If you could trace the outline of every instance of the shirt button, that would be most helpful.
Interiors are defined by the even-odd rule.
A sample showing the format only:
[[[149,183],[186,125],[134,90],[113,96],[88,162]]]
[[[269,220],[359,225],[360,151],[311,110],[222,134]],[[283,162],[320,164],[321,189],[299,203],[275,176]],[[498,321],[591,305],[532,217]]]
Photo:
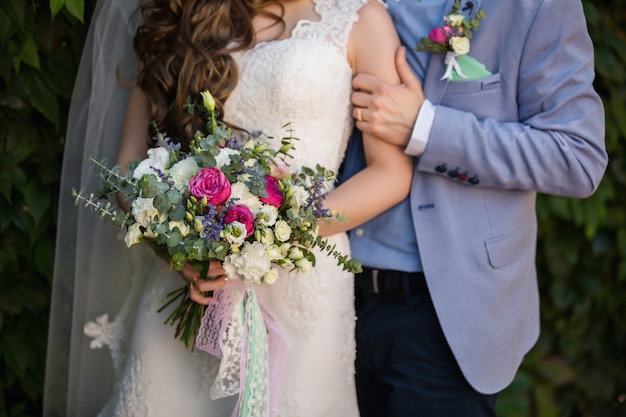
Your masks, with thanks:
[[[355,230],[355,235],[358,237],[362,237],[364,234],[365,233],[363,229],[362,228],[358,228],[356,229]]]

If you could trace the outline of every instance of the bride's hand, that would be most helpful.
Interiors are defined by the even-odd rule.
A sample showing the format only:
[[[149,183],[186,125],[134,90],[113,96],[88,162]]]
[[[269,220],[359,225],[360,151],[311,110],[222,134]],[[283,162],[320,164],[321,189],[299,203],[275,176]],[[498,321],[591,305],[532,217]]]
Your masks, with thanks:
[[[189,288],[189,295],[190,299],[197,303],[205,305],[209,304],[212,298],[211,296],[206,296],[203,294],[210,291],[214,291],[224,286],[227,278],[221,262],[215,261],[210,263],[209,269],[207,275],[211,279],[201,279],[200,273],[195,270],[190,264],[186,264],[181,273],[182,276],[188,284]]]

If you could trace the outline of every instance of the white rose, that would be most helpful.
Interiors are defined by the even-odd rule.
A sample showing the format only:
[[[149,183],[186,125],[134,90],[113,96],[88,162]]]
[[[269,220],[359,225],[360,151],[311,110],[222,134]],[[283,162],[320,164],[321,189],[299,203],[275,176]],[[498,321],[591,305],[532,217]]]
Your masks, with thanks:
[[[169,175],[174,182],[174,186],[177,190],[182,191],[186,190],[189,183],[190,178],[198,173],[199,169],[200,169],[193,157],[188,157],[178,162],[171,167],[169,171]]]
[[[274,234],[276,239],[281,242],[285,242],[290,238],[291,234],[291,229],[289,225],[286,221],[282,220],[278,220],[280,221],[277,221],[274,227]]]
[[[138,198],[133,201],[131,205],[132,209],[132,214],[135,219],[139,224],[145,228],[149,228],[149,226],[152,222],[155,216],[160,216],[159,211],[154,207],[152,198]]]
[[[137,223],[133,223],[128,229],[124,239],[127,247],[129,248],[134,245],[140,243],[142,239],[142,233],[140,229],[140,225]]]
[[[274,234],[272,230],[268,228],[264,228],[260,230],[261,235],[259,241],[265,245],[270,245],[274,243],[275,239],[275,238]]]
[[[304,257],[304,253],[302,251],[299,247],[293,246],[289,251],[289,258],[293,260],[298,260],[303,258]]]
[[[307,259],[302,258],[304,259],[300,259],[295,262],[296,268],[300,271],[306,273],[312,268],[312,263]]]
[[[182,236],[185,237],[189,234],[190,230],[190,226],[186,223],[182,221],[170,221],[169,223],[169,227],[170,231],[174,229],[176,227],[178,228]]]
[[[265,255],[265,246],[257,241],[253,243],[245,243],[240,253],[228,255],[226,258],[225,266],[228,262],[232,266],[237,273],[243,277],[243,280],[249,283],[262,283],[262,278],[271,268],[271,262]]]
[[[230,165],[231,162],[230,155],[235,155],[239,153],[239,151],[231,148],[225,147],[226,148],[221,148],[219,153],[215,158],[216,162],[216,166],[219,168]]]
[[[263,226],[273,226],[277,219],[278,215],[278,211],[277,207],[270,205],[263,205],[256,213],[256,220],[260,222]]]
[[[279,278],[279,274],[277,270],[273,268],[268,271],[268,272],[264,274],[262,279],[264,283],[270,285],[274,283]]]
[[[242,222],[235,221],[227,225],[226,225],[223,231],[224,233],[224,238],[231,244],[237,245],[241,245],[244,241],[246,237],[247,232],[246,227]]]
[[[454,51],[459,55],[464,55],[470,52],[470,42],[468,38],[464,37],[452,37],[450,40],[450,45]]]
[[[274,261],[284,258],[284,255],[279,246],[275,244],[274,244],[267,246],[265,253],[265,254],[269,260]]]
[[[231,185],[231,200],[236,200],[236,204],[243,205],[247,206],[253,213],[257,213],[261,208],[263,206],[259,199],[250,192],[248,188],[243,182],[237,182]]]
[[[307,203],[309,196],[309,194],[304,187],[300,186],[294,186],[292,189],[292,193],[290,203],[291,207],[301,207]]]
[[[448,17],[449,25],[453,27],[455,27],[462,26],[465,16],[461,14],[449,14]]]
[[[143,175],[156,173],[153,168],[155,168],[164,172],[169,163],[169,159],[170,155],[169,150],[163,147],[155,147],[157,148],[152,148],[147,151],[148,158],[142,160],[133,172],[133,178],[140,179]]]

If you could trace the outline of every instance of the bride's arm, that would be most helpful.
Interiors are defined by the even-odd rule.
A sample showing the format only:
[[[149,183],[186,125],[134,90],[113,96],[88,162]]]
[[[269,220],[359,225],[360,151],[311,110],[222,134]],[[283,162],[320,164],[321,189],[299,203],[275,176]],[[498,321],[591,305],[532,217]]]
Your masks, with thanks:
[[[347,222],[320,225],[320,233],[324,236],[351,229],[369,220],[408,197],[413,171],[412,158],[404,154],[403,148],[388,144],[370,135],[364,134],[363,141],[367,166],[329,194],[324,202],[326,207],[347,218]],[[383,5],[377,2],[371,1],[361,8],[358,22],[355,23],[351,33],[348,46],[350,62],[355,73],[367,73],[394,85],[400,83],[394,64],[394,55],[400,44],[396,31]]]

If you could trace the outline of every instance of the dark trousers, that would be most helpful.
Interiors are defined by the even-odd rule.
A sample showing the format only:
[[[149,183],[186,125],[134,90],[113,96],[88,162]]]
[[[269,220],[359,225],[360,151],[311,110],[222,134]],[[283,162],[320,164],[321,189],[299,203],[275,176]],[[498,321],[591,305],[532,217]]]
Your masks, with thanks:
[[[358,318],[356,328],[357,351],[356,368],[356,383],[361,417],[492,417],[496,415],[495,410],[497,395],[484,395],[475,391],[464,378],[444,337],[428,293],[395,295],[389,294],[374,294],[360,290],[357,284],[356,297],[356,309]]]

